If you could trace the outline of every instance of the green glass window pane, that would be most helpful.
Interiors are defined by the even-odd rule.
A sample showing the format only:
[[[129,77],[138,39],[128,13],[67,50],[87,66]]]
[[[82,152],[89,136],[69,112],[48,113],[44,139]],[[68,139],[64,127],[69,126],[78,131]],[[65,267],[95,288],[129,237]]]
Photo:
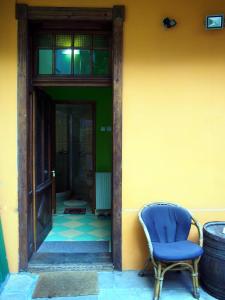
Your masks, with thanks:
[[[56,47],[59,48],[65,48],[63,47],[67,48],[72,46],[72,39],[71,35],[56,35]]]
[[[95,35],[93,39],[93,48],[108,48],[109,46],[109,37],[105,35]]]
[[[74,47],[79,48],[91,48],[91,45],[92,39],[90,35],[75,35],[74,40]]]
[[[41,76],[42,75],[52,74],[53,54],[53,51],[50,49],[39,49],[38,56],[38,72]]]
[[[91,51],[89,50],[81,50],[75,49],[74,52],[74,74],[77,75],[90,75],[91,73]]]
[[[71,64],[72,50],[70,49],[59,49],[54,53],[56,53],[55,60],[56,58],[55,67],[55,73],[59,75],[62,75],[71,74]]]
[[[35,38],[35,45],[39,47],[51,48],[53,45],[53,35],[51,34],[38,34]]]
[[[94,50],[93,53],[93,74],[96,75],[109,75],[110,73],[110,52],[107,50]]]

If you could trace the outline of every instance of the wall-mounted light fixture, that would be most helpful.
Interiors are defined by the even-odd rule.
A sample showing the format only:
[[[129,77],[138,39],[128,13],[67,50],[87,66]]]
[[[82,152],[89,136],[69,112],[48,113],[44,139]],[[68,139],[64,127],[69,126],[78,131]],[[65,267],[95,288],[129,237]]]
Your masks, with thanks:
[[[220,15],[212,15],[206,16],[205,25],[207,30],[214,30],[223,29],[224,25],[224,15],[222,14]]]
[[[176,26],[177,23],[175,19],[171,19],[168,17],[167,17],[163,19],[163,25],[167,28],[171,28],[175,26]]]

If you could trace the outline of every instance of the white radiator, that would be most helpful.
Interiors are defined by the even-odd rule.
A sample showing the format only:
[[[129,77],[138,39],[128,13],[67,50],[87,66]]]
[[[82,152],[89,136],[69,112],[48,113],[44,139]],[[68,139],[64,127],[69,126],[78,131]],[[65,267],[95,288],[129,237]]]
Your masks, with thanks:
[[[109,172],[97,172],[96,175],[96,210],[104,210],[111,209],[111,192],[112,194],[111,187],[111,173]]]

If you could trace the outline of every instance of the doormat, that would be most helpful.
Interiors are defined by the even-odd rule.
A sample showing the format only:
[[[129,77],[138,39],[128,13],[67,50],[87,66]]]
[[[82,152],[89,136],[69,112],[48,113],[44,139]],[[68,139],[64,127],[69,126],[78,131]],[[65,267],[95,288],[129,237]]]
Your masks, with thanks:
[[[97,272],[80,272],[76,271],[76,272],[71,271],[69,272],[50,272],[42,273],[39,277],[35,290],[32,296],[32,299],[41,298],[67,297],[71,297],[93,295],[98,295],[98,287]]]
[[[65,208],[64,213],[65,214],[85,214],[86,212],[86,208]]]
[[[68,201],[64,201],[63,204],[68,207],[72,207],[76,208],[75,207],[77,208],[82,207],[87,205],[87,201],[81,200],[66,200]]]

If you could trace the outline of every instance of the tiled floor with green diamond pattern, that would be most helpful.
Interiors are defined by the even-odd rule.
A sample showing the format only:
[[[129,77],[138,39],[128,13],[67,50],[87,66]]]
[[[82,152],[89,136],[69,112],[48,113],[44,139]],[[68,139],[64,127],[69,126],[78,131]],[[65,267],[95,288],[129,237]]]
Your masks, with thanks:
[[[53,216],[53,227],[45,240],[46,242],[55,241],[111,241],[111,218],[104,216],[97,216],[91,213],[91,210],[86,206],[87,212],[83,215],[67,214],[63,214],[64,208],[63,201],[57,201],[57,214]]]

